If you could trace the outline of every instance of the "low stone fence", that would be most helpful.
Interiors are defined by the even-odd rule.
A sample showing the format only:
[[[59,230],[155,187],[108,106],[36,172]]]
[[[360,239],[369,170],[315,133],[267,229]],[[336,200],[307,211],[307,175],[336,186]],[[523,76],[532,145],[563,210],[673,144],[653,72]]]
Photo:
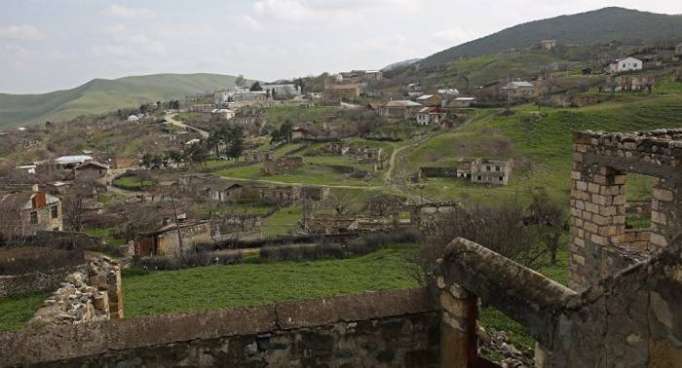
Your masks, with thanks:
[[[64,367],[82,366],[171,367],[185,366],[200,367],[322,366],[335,367],[439,367],[440,355],[440,316],[437,306],[426,289],[414,289],[338,297],[327,299],[191,314],[170,315],[46,328],[28,329],[19,332],[0,334],[0,367],[20,366],[24,367],[37,366]]]

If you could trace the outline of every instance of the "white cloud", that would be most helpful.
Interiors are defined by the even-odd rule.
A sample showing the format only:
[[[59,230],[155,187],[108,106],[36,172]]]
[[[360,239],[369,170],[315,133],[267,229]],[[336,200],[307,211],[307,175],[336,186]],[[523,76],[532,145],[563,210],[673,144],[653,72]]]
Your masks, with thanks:
[[[334,20],[340,20],[331,18],[348,17],[356,20],[370,11],[395,12],[413,12],[419,8],[417,1],[411,0],[374,0],[370,1],[364,0],[259,0],[254,3],[253,8],[255,12],[258,16],[271,18],[286,21],[299,21],[321,19],[325,21]]]
[[[432,35],[433,39],[438,43],[452,46],[466,42],[472,40],[477,36],[475,34],[467,30],[460,28],[449,28],[437,32]]]
[[[145,19],[152,18],[156,17],[156,13],[150,9],[142,8],[135,8],[129,7],[122,5],[114,4],[104,10],[104,14],[115,17],[130,19]]]
[[[0,39],[22,41],[37,41],[45,39],[46,35],[36,27],[31,25],[8,25],[10,26],[0,27]]]

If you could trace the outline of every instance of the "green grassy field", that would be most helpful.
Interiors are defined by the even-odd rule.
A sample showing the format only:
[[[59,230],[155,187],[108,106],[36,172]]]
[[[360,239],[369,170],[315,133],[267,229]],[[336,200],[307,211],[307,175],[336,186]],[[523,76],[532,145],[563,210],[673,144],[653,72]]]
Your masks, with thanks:
[[[405,259],[416,248],[403,246],[384,249],[366,256],[351,259],[307,262],[289,262],[206,267],[178,271],[158,272],[141,275],[124,276],[124,284],[126,317],[131,318],[139,316],[260,305],[283,301],[321,298],[347,294],[416,287],[417,283],[406,270],[408,266]]]
[[[283,235],[287,235],[299,228],[298,227],[298,223],[302,218],[302,207],[290,207],[281,209],[265,220],[261,230],[264,236],[269,237],[273,237]]]
[[[0,331],[13,331],[21,329],[25,323],[29,321],[45,299],[47,298],[48,294],[44,293],[36,293],[38,294],[8,298],[4,299],[0,299]]]
[[[141,178],[134,176],[125,176],[117,178],[113,181],[113,185],[122,189],[134,191],[138,191],[143,190],[154,185],[154,182],[150,180],[144,180]]]

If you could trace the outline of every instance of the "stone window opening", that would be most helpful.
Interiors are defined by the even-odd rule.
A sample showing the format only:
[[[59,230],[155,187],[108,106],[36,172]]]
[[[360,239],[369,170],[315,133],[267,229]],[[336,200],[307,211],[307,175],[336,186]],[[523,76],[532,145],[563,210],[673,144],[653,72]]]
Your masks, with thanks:
[[[625,187],[625,215],[626,217],[625,230],[650,230],[652,225],[652,211],[653,187],[658,179],[650,176],[635,174],[628,174],[626,178]]]
[[[38,215],[37,211],[32,211],[30,214],[30,223],[34,225],[38,224]]]

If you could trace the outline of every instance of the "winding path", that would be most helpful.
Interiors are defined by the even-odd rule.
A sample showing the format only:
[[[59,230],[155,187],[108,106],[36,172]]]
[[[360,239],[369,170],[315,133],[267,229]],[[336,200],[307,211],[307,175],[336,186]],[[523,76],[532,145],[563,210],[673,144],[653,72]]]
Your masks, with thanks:
[[[166,113],[165,118],[165,119],[169,124],[185,129],[191,130],[197,132],[204,139],[205,139],[209,138],[210,134],[206,131],[186,124],[174,118],[177,116],[177,113]]]

